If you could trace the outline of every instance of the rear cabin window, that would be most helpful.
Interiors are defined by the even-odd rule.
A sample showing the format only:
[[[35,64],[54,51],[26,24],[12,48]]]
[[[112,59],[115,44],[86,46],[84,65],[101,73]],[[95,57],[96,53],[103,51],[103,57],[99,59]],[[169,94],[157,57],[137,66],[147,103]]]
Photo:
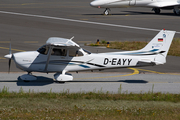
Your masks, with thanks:
[[[75,50],[69,49],[69,57],[76,57],[83,56],[83,53],[81,51],[77,50]]]
[[[67,50],[65,49],[53,48],[51,55],[62,56],[66,56],[67,54]]]

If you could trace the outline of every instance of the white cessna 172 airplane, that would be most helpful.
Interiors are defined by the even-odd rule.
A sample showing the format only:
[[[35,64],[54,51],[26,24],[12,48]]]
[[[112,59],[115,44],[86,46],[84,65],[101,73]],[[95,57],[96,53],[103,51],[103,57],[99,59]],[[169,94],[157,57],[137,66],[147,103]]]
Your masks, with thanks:
[[[177,16],[178,15],[180,14],[180,9],[179,11],[180,5],[180,0],[95,0],[90,3],[90,5],[93,7],[102,8],[106,8],[106,10],[104,12],[105,15],[108,15],[110,10],[110,8],[115,8],[132,7],[146,7],[153,8],[152,10],[157,14],[159,14],[161,9],[167,9],[172,10],[172,8],[174,12]]]
[[[33,72],[37,72],[50,73],[54,72],[54,80],[61,82],[69,81],[73,80],[73,76],[67,72],[75,71],[92,70],[98,70],[112,68],[123,68],[130,67],[149,66],[158,65],[166,63],[166,57],[170,46],[176,31],[161,30],[143,49],[134,51],[117,52],[101,53],[91,53],[83,49],[77,44],[70,39],[60,38],[56,37],[52,37],[47,40],[46,44],[41,47],[36,51],[23,52],[13,53],[10,52],[9,54],[4,56],[4,57],[9,59],[9,69],[10,65],[11,59],[13,59],[17,67],[22,70],[29,72],[19,77],[23,80],[26,81],[36,80],[37,78],[30,73]]]

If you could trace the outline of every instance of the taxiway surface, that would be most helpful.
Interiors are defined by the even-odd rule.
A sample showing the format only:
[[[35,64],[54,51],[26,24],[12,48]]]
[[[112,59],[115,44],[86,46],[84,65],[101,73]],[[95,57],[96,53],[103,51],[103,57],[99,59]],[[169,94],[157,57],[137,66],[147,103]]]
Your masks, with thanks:
[[[95,73],[86,72],[82,72],[77,74],[75,73],[71,74],[74,76],[74,80],[69,82],[61,83],[56,82],[51,78],[53,78],[53,74],[46,74],[34,73],[38,77],[37,81],[25,82],[18,77],[24,73],[13,73],[9,74],[5,73],[0,73],[0,85],[1,91],[5,85],[11,93],[11,91],[18,92],[23,89],[24,92],[30,92],[28,91],[39,92],[68,92],[72,93],[79,92],[100,92],[107,93],[105,92],[114,93],[138,93],[157,92],[168,93],[179,94],[180,92],[180,79],[179,81],[180,74],[164,74],[162,73],[158,74],[152,73],[148,73],[144,74],[142,71],[140,74],[135,72],[129,73],[110,72],[102,73],[97,72]]]
[[[96,42],[97,39],[109,41],[150,41],[158,32],[158,30],[164,29],[177,31],[175,37],[180,38],[180,16],[174,15],[172,11],[166,10],[162,10],[161,14],[157,15],[149,8],[131,8],[111,9],[111,15],[107,16],[102,15],[104,10],[90,7],[89,4],[92,0],[70,0],[66,1],[52,0],[51,1],[45,0],[41,1],[33,0],[20,0],[16,1],[8,0],[0,0],[0,5],[0,72],[4,72],[8,71],[8,61],[2,57],[10,51],[8,51],[10,40],[12,45],[12,52],[36,50],[46,42],[49,37],[57,37],[70,38],[76,36],[73,40],[89,51],[96,53],[118,51],[104,48],[94,48],[83,45],[86,43]],[[97,82],[90,80],[92,82],[86,82],[86,78],[82,81],[77,80],[60,85],[52,81],[50,78],[46,86],[46,81],[41,83],[35,81],[29,84],[15,79],[21,74],[8,74],[4,73],[0,75],[1,79],[1,88],[5,85],[16,90],[22,85],[25,90],[31,89],[31,86],[36,86],[33,89],[46,91],[53,87],[59,91],[66,89],[70,89],[70,91],[79,91],[81,87],[83,91],[90,86],[95,86],[90,88],[91,90],[96,89],[98,90],[108,88],[107,91],[117,92],[120,84],[122,84],[123,91],[138,91],[145,89],[145,91],[151,90],[153,84],[155,85],[155,89],[164,88],[158,91],[178,93],[179,89],[179,85],[178,81],[180,77],[167,74],[162,74],[159,76],[158,72],[169,73],[180,73],[180,57],[168,56],[166,65],[150,67],[144,67],[140,69],[146,69],[142,73],[146,73],[150,70],[155,72],[152,74],[137,75],[126,78],[118,78],[113,82]],[[132,71],[128,69],[114,69],[110,70],[106,70],[103,72],[111,72],[110,74],[116,74],[114,72],[118,72],[117,74],[123,74],[123,72],[131,73]],[[12,61],[11,71],[16,72],[20,72],[20,70],[16,68]],[[138,83],[139,79],[140,82],[147,81],[147,83]],[[131,81],[133,83],[124,82],[122,81]],[[87,74],[81,74],[81,78],[85,78],[82,76]],[[134,84],[133,80],[135,80],[136,84]],[[42,89],[38,89],[40,85]],[[165,83],[162,83],[167,80],[169,80]],[[144,87],[143,89],[139,88]]]
[[[73,40],[82,46],[90,51],[95,52],[101,52],[116,51],[109,49],[101,49],[97,48],[85,47],[84,44],[87,43],[96,42],[97,39],[109,41],[149,41],[159,32],[155,30],[160,30],[164,28],[170,30],[174,30],[178,32],[174,37],[180,37],[180,29],[179,24],[180,16],[175,16],[172,11],[167,10],[163,10],[161,14],[157,15],[153,13],[150,8],[131,8],[111,9],[111,15],[107,16],[102,15],[103,9],[92,8],[89,4],[92,0],[81,0],[73,1],[75,0],[62,1],[54,0],[50,1],[46,0],[42,1],[30,0],[22,0],[16,1],[6,0],[2,0],[0,3],[0,57],[0,65],[1,67],[0,72],[8,71],[8,61],[2,57],[8,53],[9,44],[10,40],[12,44],[12,52],[27,51],[32,50],[36,50],[45,43],[48,38],[54,36],[58,37],[71,38],[72,36],[76,36]],[[156,70],[160,72],[179,72],[180,70],[179,57],[174,57],[170,56],[172,57],[168,57],[167,64],[159,67],[149,68],[152,70]],[[13,63],[10,71],[19,71]]]

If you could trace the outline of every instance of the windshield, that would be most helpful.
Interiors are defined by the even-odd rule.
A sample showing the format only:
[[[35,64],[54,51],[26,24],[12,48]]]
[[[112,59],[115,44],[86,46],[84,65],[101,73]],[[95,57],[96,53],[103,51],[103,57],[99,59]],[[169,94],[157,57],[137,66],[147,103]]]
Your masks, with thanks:
[[[44,45],[37,50],[40,54],[42,54],[47,55],[49,48],[49,46]]]

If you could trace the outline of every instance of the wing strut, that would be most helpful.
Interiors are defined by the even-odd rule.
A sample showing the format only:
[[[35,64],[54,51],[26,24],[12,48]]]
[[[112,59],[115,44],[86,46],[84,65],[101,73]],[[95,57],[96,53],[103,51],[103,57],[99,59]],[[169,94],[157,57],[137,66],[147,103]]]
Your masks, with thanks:
[[[47,74],[48,72],[47,70],[49,62],[51,55],[52,50],[52,46],[50,44],[49,51],[47,57],[46,65],[44,70]]]

